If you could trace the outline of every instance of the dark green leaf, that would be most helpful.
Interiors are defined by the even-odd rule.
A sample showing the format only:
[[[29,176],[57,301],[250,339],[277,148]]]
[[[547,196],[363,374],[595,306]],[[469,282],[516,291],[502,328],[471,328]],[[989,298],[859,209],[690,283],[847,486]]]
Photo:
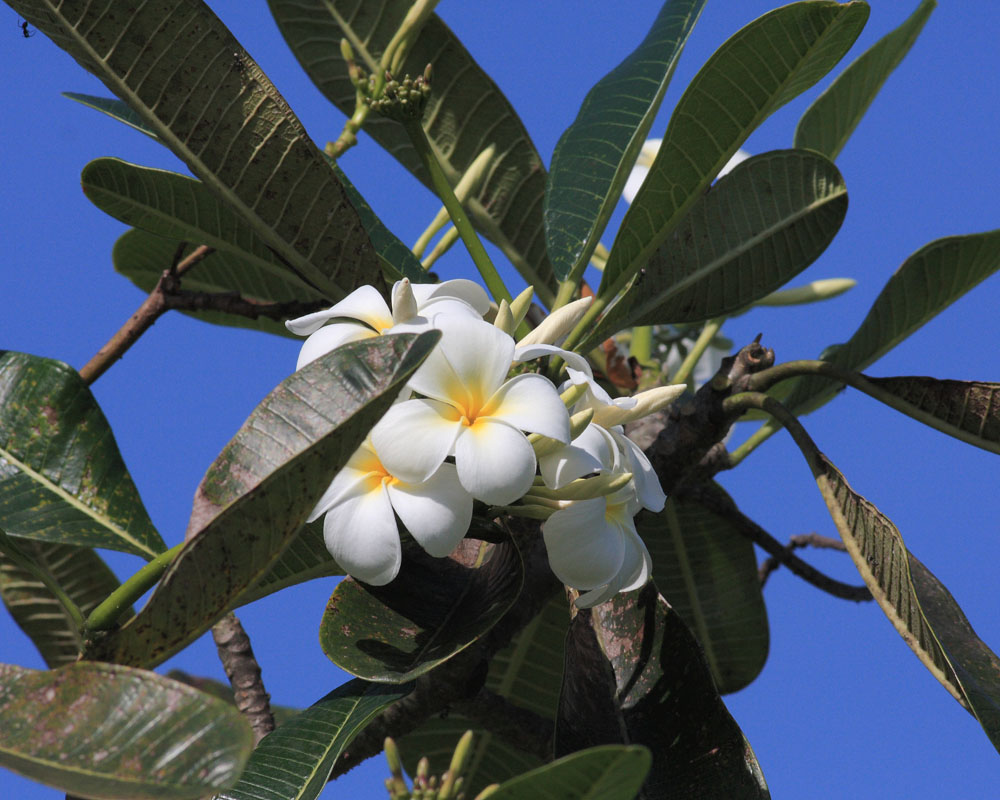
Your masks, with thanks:
[[[161,141],[154,130],[148,126],[140,115],[134,111],[125,103],[120,100],[73,92],[62,92],[63,96],[101,112],[149,136],[157,141]]]
[[[648,749],[641,746],[608,745],[573,753],[506,782],[488,796],[494,800],[562,800],[567,797],[576,800],[633,800],[650,769],[651,757]]]
[[[145,608],[122,628],[94,642],[88,653],[89,658],[150,666],[158,664],[206,631],[226,609],[238,603],[239,595],[257,584],[269,571],[302,526],[319,497],[402,389],[403,385],[440,337],[434,332],[385,336],[348,344],[317,359],[285,380],[258,406],[209,469],[197,490],[184,548],[170,566]]]
[[[774,10],[747,25],[724,43],[697,74],[678,103],[654,163],[624,219],[606,265],[598,296],[612,299],[647,262],[751,132],[774,111],[817,82],[842,58],[860,33],[870,12],[865,2],[823,2],[799,2]]]
[[[935,677],[981,724],[994,747],[1000,752],[1000,658],[980,640],[950,593],[923,564],[907,551],[898,529],[872,504],[853,490],[833,464],[820,453],[816,480],[831,515],[856,566],[875,599],[907,644]]]
[[[748,685],[759,675],[767,658],[769,643],[768,623],[753,544],[722,517],[711,512],[695,500],[672,496],[663,512],[656,514],[642,512],[636,519],[636,526],[652,557],[654,581],[659,591],[696,637],[703,650],[717,687],[721,693],[734,692]]]
[[[658,110],[684,45],[700,14],[706,0],[667,0],[642,43],[589,91],[574,122],[563,134],[554,151],[546,190],[544,215],[547,249],[556,276],[561,280],[589,259],[616,205],[629,173]]]
[[[184,275],[182,285],[184,290],[215,294],[237,291],[247,300],[265,303],[294,301],[306,293],[295,284],[275,276],[269,276],[252,262],[226,250],[217,250],[199,263],[197,267]],[[123,234],[116,242],[112,251],[112,260],[115,271],[127,278],[145,293],[151,292],[156,286],[164,270],[171,266],[182,242],[178,240],[165,238],[133,228]],[[215,311],[183,311],[188,316],[209,323],[262,331],[302,340],[286,329],[282,322],[262,316],[255,318]],[[198,244],[185,244],[181,257],[188,257]]]
[[[41,580],[0,553],[0,596],[14,620],[36,646],[48,666],[52,668],[76,661],[83,647],[75,622]],[[80,609],[84,618],[119,586],[119,581],[100,557],[91,549],[42,541],[20,540],[17,547],[57,583]],[[131,610],[126,608],[125,615],[131,615]]]
[[[732,800],[769,798],[769,793],[753,752],[722,702],[698,644],[679,617],[650,583],[641,591],[618,595],[607,603],[577,614],[568,633],[564,685],[556,733],[556,755],[594,745],[618,743],[643,744],[653,753],[653,766],[639,797],[689,799],[716,797]]]
[[[891,277],[875,301],[859,328],[845,344],[839,346],[825,359],[844,369],[857,371],[867,367],[983,280],[1000,268],[1000,229],[990,232],[942,238],[929,243],[910,256]],[[833,397],[841,386],[832,381],[814,377],[795,380],[795,387],[784,404],[799,416],[815,409]]]
[[[795,134],[795,147],[816,150],[834,161],[885,82],[909,51],[936,5],[935,0],[923,0],[905,22],[866,51],[839,75],[835,81],[814,101],[800,119]]]
[[[546,255],[542,211],[546,177],[543,163],[513,107],[440,18],[432,14],[411,46],[399,73],[421,74],[428,62],[434,66],[434,87],[423,118],[424,129],[451,183],[455,185],[477,157],[492,144],[498,155],[488,167],[486,179],[464,205],[474,225],[503,251],[527,282],[535,286],[537,298],[548,304],[554,296],[554,277]],[[409,0],[269,0],[269,7],[289,47],[320,91],[348,116],[354,113],[356,92],[338,51],[341,38],[348,38],[360,66],[370,72],[376,70],[383,52],[413,3]],[[370,114],[363,129],[429,187],[431,181],[401,125]]]
[[[586,340],[592,345],[630,325],[700,322],[741,309],[782,286],[814,261],[824,251],[838,231],[847,211],[847,191],[840,173],[828,158],[806,151],[787,150],[764,153],[741,163],[707,192],[691,208],[672,235],[653,254],[643,272],[605,316]]]
[[[13,0],[8,4],[98,78],[135,113],[194,174],[250,224],[267,246],[297,275],[332,300],[338,300],[362,283],[381,284],[379,261],[345,191],[281,95],[220,20],[202,0],[150,0],[135,8],[114,3],[57,4]]]
[[[38,540],[124,551],[151,558],[166,548],[149,517],[122,460],[108,423],[87,386],[73,368],[62,362],[8,351],[0,353],[0,524],[10,535]]]
[[[264,738],[256,748],[239,781],[233,788],[220,794],[218,800],[314,800],[325,787],[329,774],[341,752],[376,714],[408,693],[409,689],[382,686],[355,679],[345,684],[300,713]]]
[[[523,567],[517,550],[511,541],[495,546],[492,557],[480,568],[466,567],[449,558],[434,558],[426,554],[414,542],[405,547],[402,566],[397,577],[385,586],[369,586],[348,577],[339,584],[331,597],[320,626],[320,643],[327,656],[342,669],[354,675],[378,682],[401,683],[425,673],[474,642],[497,622],[517,598],[523,578]]]
[[[253,748],[252,732],[240,713],[224,702],[157,674],[116,665],[82,662],[50,671],[38,671],[0,664],[0,765],[75,795],[126,800],[176,800],[200,798],[235,782]]]

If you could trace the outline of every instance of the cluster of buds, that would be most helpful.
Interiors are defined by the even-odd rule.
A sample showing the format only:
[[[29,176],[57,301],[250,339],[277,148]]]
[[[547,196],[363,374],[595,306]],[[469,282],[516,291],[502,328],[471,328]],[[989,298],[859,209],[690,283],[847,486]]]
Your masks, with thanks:
[[[468,764],[472,752],[473,732],[469,729],[460,739],[453,754],[448,770],[441,777],[430,775],[429,762],[425,756],[419,760],[414,777],[412,789],[407,785],[402,769],[402,764],[397,746],[393,739],[387,737],[384,743],[384,751],[389,765],[391,777],[386,779],[385,784],[391,800],[464,800],[465,794],[461,791],[463,782],[462,772]],[[494,784],[481,791],[474,800],[484,800],[496,790],[498,785]]]
[[[367,102],[373,110],[382,115],[401,122],[420,119],[431,90],[432,67],[428,63],[422,75],[414,79],[407,75],[401,80],[396,80],[387,70],[381,94],[377,97],[367,96]]]

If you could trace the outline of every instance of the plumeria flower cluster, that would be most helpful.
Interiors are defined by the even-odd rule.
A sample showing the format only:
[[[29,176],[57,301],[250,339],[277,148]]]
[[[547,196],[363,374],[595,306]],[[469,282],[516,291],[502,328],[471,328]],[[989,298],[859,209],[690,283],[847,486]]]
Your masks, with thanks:
[[[376,586],[390,582],[401,565],[401,545],[396,516],[425,551],[436,558],[449,555],[469,530],[475,500],[504,512],[543,519],[542,529],[551,567],[560,580],[582,592],[576,605],[589,606],[644,584],[650,575],[650,557],[635,529],[633,518],[642,507],[659,512],[666,500],[647,458],[624,434],[623,424],[666,406],[683,392],[684,386],[662,387],[628,398],[612,398],[598,385],[585,358],[557,346],[585,312],[590,299],[565,305],[516,343],[513,337],[531,302],[531,289],[495,310],[481,286],[465,279],[413,286],[405,279],[394,285],[389,306],[374,287],[362,286],[332,308],[286,322],[290,331],[307,337],[298,360],[298,368],[348,342],[388,334],[438,329],[442,337],[404,390],[324,493],[308,520],[324,517],[325,546],[349,575]],[[564,359],[568,381],[558,388],[531,365],[547,355]]]

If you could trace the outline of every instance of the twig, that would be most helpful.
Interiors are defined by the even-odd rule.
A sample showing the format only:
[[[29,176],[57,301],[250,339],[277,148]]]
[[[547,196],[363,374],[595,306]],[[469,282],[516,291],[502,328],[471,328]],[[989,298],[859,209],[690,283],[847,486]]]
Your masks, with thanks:
[[[808,547],[814,547],[822,549],[832,549],[846,552],[846,547],[841,540],[814,533],[793,535],[784,549],[781,557],[770,556],[761,563],[759,570],[759,577],[761,588],[765,585],[770,575],[780,567],[790,553],[796,549]]]
[[[212,634],[217,647],[220,659],[233,689],[236,706],[247,718],[253,730],[255,745],[276,727],[270,706],[270,697],[263,685],[260,667],[254,656],[249,638],[238,619],[233,613],[229,613],[212,627]]]
[[[216,311],[256,319],[262,317],[279,321],[317,311],[330,306],[327,300],[310,301],[293,301],[278,303],[264,303],[243,297],[237,293],[214,293],[191,291],[177,289],[173,290],[167,289],[164,298],[166,310],[197,311]]]

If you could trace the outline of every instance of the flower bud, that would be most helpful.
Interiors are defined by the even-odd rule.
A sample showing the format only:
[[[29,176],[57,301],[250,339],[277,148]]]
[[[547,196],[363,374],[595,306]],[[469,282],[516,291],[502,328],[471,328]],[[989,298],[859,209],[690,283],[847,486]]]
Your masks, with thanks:
[[[775,306],[803,304],[829,299],[837,296],[856,286],[856,280],[847,278],[819,279],[803,286],[778,290],[756,301],[754,306]]]
[[[395,284],[392,295],[393,324],[407,322],[418,315],[418,305],[409,280],[404,278]]]
[[[592,301],[593,297],[585,297],[568,304],[556,310],[543,320],[540,325],[518,342],[518,347],[533,344],[555,344],[569,333],[586,312]]]
[[[529,286],[524,290],[511,302],[510,307],[514,322],[514,328],[516,329],[524,319],[530,307],[533,296],[533,287]]]
[[[595,409],[594,422],[606,429],[645,417],[667,406],[683,394],[686,388],[686,383],[666,386],[657,387],[636,394],[631,399],[636,401],[629,407],[613,404],[603,405]]]
[[[552,489],[542,486],[533,486],[524,498],[530,502],[534,500],[543,500],[572,501],[593,499],[610,495],[626,487],[633,478],[631,471],[622,473],[602,474],[589,478],[583,478],[575,480],[558,490]]]
[[[512,335],[515,327],[510,307],[505,299],[501,299],[498,309],[493,322],[494,326],[498,328],[508,335]]]

